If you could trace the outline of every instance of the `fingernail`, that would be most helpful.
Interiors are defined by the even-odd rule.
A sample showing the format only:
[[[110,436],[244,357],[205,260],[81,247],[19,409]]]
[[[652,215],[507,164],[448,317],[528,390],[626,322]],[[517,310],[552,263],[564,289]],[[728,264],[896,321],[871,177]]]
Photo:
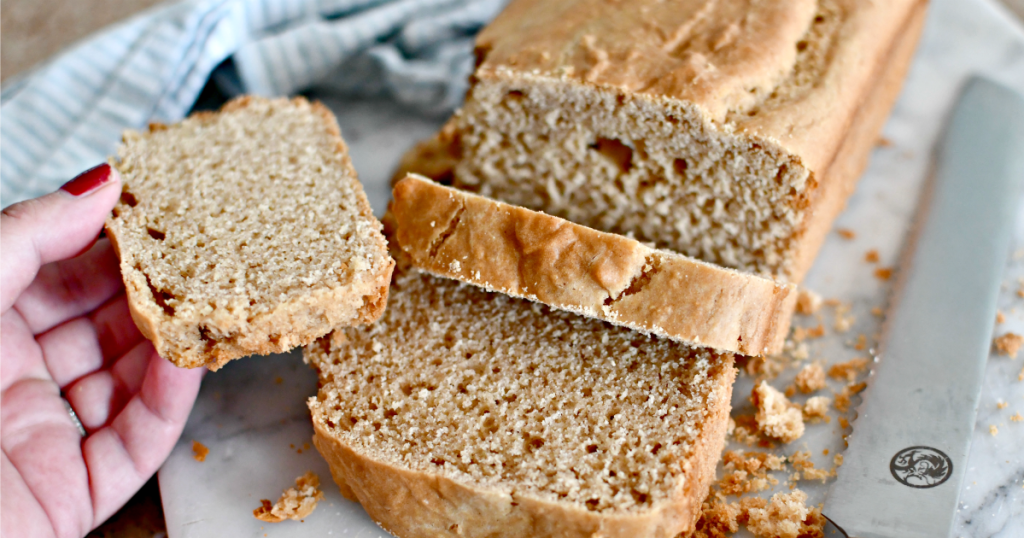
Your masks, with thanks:
[[[77,176],[60,187],[60,189],[65,191],[72,195],[77,197],[89,194],[108,182],[109,182],[112,176],[110,164],[104,163],[88,170]]]

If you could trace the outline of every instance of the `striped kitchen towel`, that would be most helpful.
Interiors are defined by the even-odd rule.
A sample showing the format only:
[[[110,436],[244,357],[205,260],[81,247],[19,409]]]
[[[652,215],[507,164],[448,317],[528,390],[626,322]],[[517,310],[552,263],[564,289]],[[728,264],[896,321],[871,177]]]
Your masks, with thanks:
[[[4,206],[52,191],[69,178],[113,154],[124,130],[142,128],[152,121],[177,122],[186,115],[211,76],[225,94],[287,95],[312,88],[358,95],[387,95],[427,112],[448,113],[461,102],[472,67],[472,35],[498,13],[507,0],[183,0],[151,9],[89,38],[31,72],[4,86],[0,95],[0,205]]]

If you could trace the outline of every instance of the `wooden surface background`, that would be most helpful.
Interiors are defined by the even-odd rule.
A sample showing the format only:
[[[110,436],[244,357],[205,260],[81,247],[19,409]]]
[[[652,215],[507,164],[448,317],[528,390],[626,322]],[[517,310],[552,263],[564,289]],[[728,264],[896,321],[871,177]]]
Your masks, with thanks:
[[[97,30],[160,3],[163,0],[1,0],[0,5],[0,81],[22,72]],[[155,477],[118,513],[105,524],[90,534],[90,538],[156,538],[166,535]],[[1024,0],[1000,0],[1004,5],[1024,22]]]

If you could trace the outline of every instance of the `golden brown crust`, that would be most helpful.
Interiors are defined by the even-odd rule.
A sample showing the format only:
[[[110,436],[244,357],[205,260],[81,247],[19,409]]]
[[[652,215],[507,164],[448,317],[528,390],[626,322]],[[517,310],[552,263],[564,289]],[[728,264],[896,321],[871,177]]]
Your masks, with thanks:
[[[641,513],[603,514],[579,509],[572,505],[562,505],[499,489],[483,489],[460,483],[444,476],[396,467],[366,454],[358,452],[332,436],[315,398],[310,398],[309,405],[313,416],[314,444],[327,461],[343,496],[361,503],[373,520],[385,530],[403,538],[459,537],[463,538],[500,536],[539,538],[630,538],[638,536],[669,538],[692,531],[700,514],[700,507],[709,490],[725,441],[735,369],[728,355],[719,367],[728,369],[727,374],[718,376],[719,384],[712,392],[717,396],[709,405],[709,411],[691,457],[681,465],[684,478],[672,500]]]
[[[253,354],[281,353],[312,342],[336,328],[373,322],[380,317],[386,304],[394,261],[389,257],[385,238],[377,231],[372,232],[374,256],[383,260],[372,275],[368,270],[342,287],[314,289],[303,295],[290,298],[275,307],[272,311],[249,317],[223,337],[213,337],[194,326],[205,320],[184,319],[167,310],[156,296],[148,277],[137,265],[130,262],[131,252],[124,252],[127,223],[116,214],[107,220],[106,231],[119,257],[131,315],[142,334],[152,341],[158,353],[181,367],[193,368],[203,366],[215,371],[231,360]],[[298,107],[309,107],[312,113],[320,117],[334,141],[335,151],[342,156],[346,177],[358,181],[334,117],[324,105],[297,97],[290,102]],[[219,112],[204,112],[193,114],[188,121],[204,123],[215,121],[220,114],[238,111],[263,102],[260,98],[244,96],[226,103]],[[375,222],[370,206],[361,190],[356,202],[357,218]],[[167,126],[156,124],[150,126],[150,133],[169,130]],[[198,346],[191,336],[198,332],[202,341]],[[119,163],[111,159],[111,165],[117,167]]]
[[[818,186],[809,202],[808,215],[803,224],[800,238],[796,243],[792,274],[795,281],[799,281],[810,269],[835,219],[845,206],[867,164],[872,150],[898,96],[905,76],[914,54],[924,22],[927,9],[927,0],[918,0],[900,27],[902,31],[872,72],[870,80],[877,81],[871,90],[857,106],[857,113],[845,134],[839,147],[824,173],[819,175]]]
[[[391,211],[397,223],[397,243],[417,267],[436,275],[459,280],[494,290],[687,343],[751,355],[780,352],[797,297],[794,286],[700,262],[671,252],[651,249],[632,239],[587,228],[556,217],[513,206],[433,183],[411,174],[395,186]]]

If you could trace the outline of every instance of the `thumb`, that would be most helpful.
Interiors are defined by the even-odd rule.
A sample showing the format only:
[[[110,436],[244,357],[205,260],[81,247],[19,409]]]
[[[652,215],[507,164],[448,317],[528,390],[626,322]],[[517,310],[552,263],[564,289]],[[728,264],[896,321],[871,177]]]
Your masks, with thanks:
[[[102,164],[79,175],[54,192],[44,196],[15,204],[3,210],[0,219],[0,249],[4,253],[0,265],[0,312],[6,312],[35,277],[40,267],[44,264],[72,257],[83,251],[95,241],[107,217],[120,195],[120,175],[108,164]]]

